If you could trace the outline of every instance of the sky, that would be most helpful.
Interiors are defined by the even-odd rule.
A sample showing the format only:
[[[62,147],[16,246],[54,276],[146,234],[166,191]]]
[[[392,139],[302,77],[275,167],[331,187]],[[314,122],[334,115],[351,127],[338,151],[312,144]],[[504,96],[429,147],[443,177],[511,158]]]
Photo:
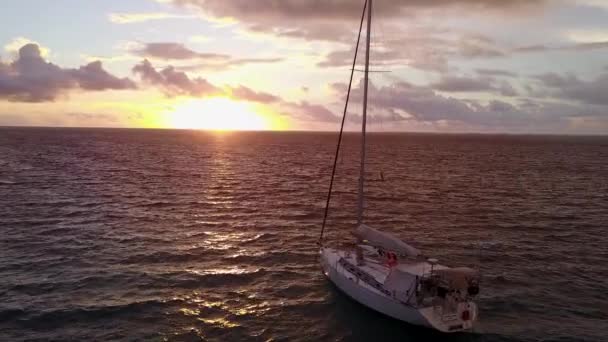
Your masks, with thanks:
[[[61,0],[5,0],[0,15],[0,126],[121,127],[239,130],[317,130],[332,131],[339,130],[364,0],[115,0],[95,1]],[[373,0],[372,42],[368,130],[380,131],[581,134],[608,134],[608,0]],[[364,47],[360,48],[346,123],[349,130],[360,130]]]

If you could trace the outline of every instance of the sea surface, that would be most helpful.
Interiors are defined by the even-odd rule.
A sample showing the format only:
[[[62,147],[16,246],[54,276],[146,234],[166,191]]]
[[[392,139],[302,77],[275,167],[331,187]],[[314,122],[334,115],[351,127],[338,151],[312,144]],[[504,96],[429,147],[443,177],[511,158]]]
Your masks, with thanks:
[[[366,223],[394,233],[448,265],[480,266],[483,278],[479,304],[482,316],[475,334],[443,335],[386,318],[346,298],[322,276],[316,255],[318,239],[337,135],[328,133],[212,133],[196,131],[85,129],[0,128],[0,340],[240,341],[608,341],[608,137],[511,136],[400,134],[370,134],[368,151]],[[358,135],[348,133],[339,165],[327,234],[330,241],[349,241],[355,218],[358,159]]]

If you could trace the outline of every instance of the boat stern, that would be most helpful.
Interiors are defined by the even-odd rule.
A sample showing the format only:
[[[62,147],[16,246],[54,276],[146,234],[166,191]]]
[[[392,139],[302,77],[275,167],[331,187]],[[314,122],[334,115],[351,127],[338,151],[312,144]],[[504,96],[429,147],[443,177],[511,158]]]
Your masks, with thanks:
[[[477,321],[478,315],[478,309],[476,303],[470,301],[466,302],[462,302],[457,304],[455,308],[449,308],[444,305],[426,307],[420,309],[420,313],[424,316],[429,326],[433,328],[446,333],[465,332],[470,332],[474,327]]]

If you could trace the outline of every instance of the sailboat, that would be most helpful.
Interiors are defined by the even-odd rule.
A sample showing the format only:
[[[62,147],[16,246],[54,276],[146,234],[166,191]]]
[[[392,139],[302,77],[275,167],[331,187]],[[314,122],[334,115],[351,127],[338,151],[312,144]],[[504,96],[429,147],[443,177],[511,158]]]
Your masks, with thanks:
[[[458,267],[454,268],[439,264],[438,260],[425,257],[421,251],[392,234],[373,228],[364,223],[364,198],[366,150],[366,125],[368,105],[368,93],[370,66],[370,49],[373,0],[367,0],[364,5],[348,91],[329,189],[319,244],[319,257],[323,273],[336,287],[354,300],[378,312],[404,322],[434,329],[446,333],[471,331],[478,319],[478,309],[474,299],[479,294],[479,274],[477,270],[467,267]],[[357,225],[353,231],[356,240],[354,244],[344,247],[328,247],[324,240],[324,234],[341,143],[362,31],[365,17],[367,20],[367,27],[362,125],[360,171],[359,175]]]

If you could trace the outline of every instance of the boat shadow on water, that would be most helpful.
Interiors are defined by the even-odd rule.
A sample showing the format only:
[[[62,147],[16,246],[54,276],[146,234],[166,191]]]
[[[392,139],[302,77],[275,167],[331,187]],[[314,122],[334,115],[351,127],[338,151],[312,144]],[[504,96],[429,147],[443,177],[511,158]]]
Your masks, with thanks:
[[[498,334],[484,334],[477,332],[445,334],[429,328],[413,325],[388,317],[353,300],[341,291],[331,282],[327,282],[327,287],[330,293],[329,299],[334,309],[332,313],[332,324],[341,334],[340,339],[346,341],[443,341],[458,342],[507,341],[511,342],[520,340]]]

